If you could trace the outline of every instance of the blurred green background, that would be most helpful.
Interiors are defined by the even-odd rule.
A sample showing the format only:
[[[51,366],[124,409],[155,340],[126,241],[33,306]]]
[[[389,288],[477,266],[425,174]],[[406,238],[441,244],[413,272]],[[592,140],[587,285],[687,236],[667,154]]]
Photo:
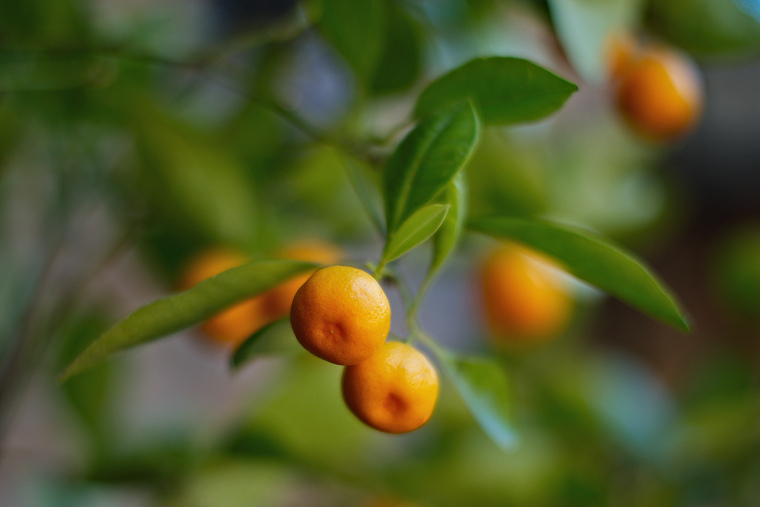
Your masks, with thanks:
[[[760,505],[760,99],[760,7],[752,0],[549,0],[321,0],[110,0],[0,2],[0,506],[367,506],[390,500],[421,506]],[[441,342],[457,350],[497,355],[511,382],[510,400],[519,444],[504,452],[487,439],[450,385],[444,382],[437,410],[429,424],[410,435],[390,436],[371,431],[352,417],[338,395],[340,368],[306,356],[261,359],[238,372],[230,372],[227,353],[204,342],[198,329],[131,351],[59,386],[55,376],[88,343],[134,308],[174,291],[186,262],[205,248],[226,244],[261,259],[302,238],[320,238],[341,246],[355,264],[376,260],[382,245],[345,172],[355,152],[378,164],[390,153],[421,89],[437,75],[474,57],[492,55],[525,57],[580,85],[580,91],[550,120],[520,128],[488,128],[468,169],[471,213],[545,217],[600,231],[642,255],[683,300],[694,321],[694,332],[684,336],[578,283],[572,326],[549,344],[516,354],[495,350],[486,336],[475,281],[479,263],[494,241],[468,236],[422,308],[421,320]],[[655,145],[639,139],[618,116],[607,81],[598,37],[620,30],[672,45],[692,54],[704,75],[706,94],[704,117],[694,132],[670,145]],[[417,284],[423,277],[427,252],[423,247],[397,268]]]

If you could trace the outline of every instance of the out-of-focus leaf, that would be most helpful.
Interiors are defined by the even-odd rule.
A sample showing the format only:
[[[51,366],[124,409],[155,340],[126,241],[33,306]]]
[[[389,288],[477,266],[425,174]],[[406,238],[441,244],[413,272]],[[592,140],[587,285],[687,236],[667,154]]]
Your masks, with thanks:
[[[476,219],[468,225],[472,230],[503,239],[515,240],[545,253],[561,261],[569,272],[581,279],[619,298],[629,304],[682,331],[689,331],[685,313],[674,296],[640,259],[604,238],[583,230],[537,220],[497,217]]]
[[[314,269],[318,265],[306,262],[277,260],[252,262],[226,271],[199,283],[187,291],[156,301],[141,308],[117,324],[88,346],[68,367],[61,376],[62,381],[102,361],[114,353],[170,334],[200,322],[212,316],[221,310],[238,302],[255,296],[299,273]]]
[[[249,244],[255,236],[257,212],[255,192],[241,162],[214,140],[167,118],[147,105],[140,113],[137,136],[139,148],[145,163],[142,177],[146,184],[141,187],[150,191],[149,196],[158,208],[164,210],[180,221],[189,221],[205,233],[206,237],[219,242],[242,245]]]
[[[430,280],[448,258],[458,243],[467,215],[467,183],[463,172],[459,172],[449,184],[444,193],[444,203],[449,204],[449,210],[443,223],[436,233],[433,242],[434,248],[432,261],[427,275]]]
[[[396,229],[418,210],[431,202],[466,164],[477,144],[479,137],[479,122],[470,102],[464,102],[443,110],[420,123],[400,144],[387,163],[383,177],[387,231],[389,238]]]
[[[470,205],[472,213],[478,215],[535,216],[547,211],[546,164],[542,157],[546,155],[538,144],[512,140],[505,131],[484,130],[480,146],[468,165],[467,174],[471,197]]]
[[[400,7],[392,3],[388,3],[388,14],[389,18],[386,27],[385,43],[372,79],[371,86],[372,92],[376,94],[384,94],[393,93],[405,90],[415,83],[420,73],[420,63],[422,56],[420,29],[416,21]]]
[[[571,94],[579,89],[576,85],[527,60],[508,57],[491,57],[475,59],[451,71],[430,84],[419,97],[415,111],[416,118],[425,117],[444,107],[462,100],[470,99],[483,122],[487,124],[509,124],[539,120],[560,108]]]
[[[362,204],[377,230],[384,235],[386,230],[384,224],[382,206],[383,208],[382,197],[379,190],[380,184],[379,180],[373,172],[360,161],[349,158],[344,158],[344,165],[350,181]]]
[[[755,320],[760,320],[760,227],[756,226],[733,231],[719,246],[714,263],[714,274],[715,284],[728,309],[734,313]]]
[[[382,257],[382,262],[386,263],[398,258],[422,243],[435,233],[443,223],[445,219],[450,206],[442,204],[433,204],[420,209],[402,224],[399,228],[389,235]]]
[[[283,498],[296,487],[297,476],[292,468],[277,463],[235,459],[227,459],[210,463],[188,479],[172,505],[194,507],[215,507],[221,505],[228,507],[248,507],[254,505],[279,505],[283,503]]]
[[[14,51],[2,50],[0,54],[0,92],[57,90],[87,85],[96,77],[98,67],[102,64],[102,60],[88,55],[49,55],[36,53],[29,51]]]
[[[450,353],[438,351],[437,356],[444,371],[452,382],[476,420],[491,439],[500,447],[504,449],[511,447],[515,441],[515,435],[510,419],[510,411],[509,388],[506,376],[498,364],[488,359],[469,357],[460,357]]]
[[[741,9],[732,1],[717,2],[713,0],[660,0],[650,3],[648,20],[653,27],[663,35],[689,52],[707,55],[716,55],[736,53],[749,54],[756,52],[760,45],[760,23],[749,14]]]
[[[567,54],[575,69],[589,82],[599,82],[606,79],[608,71],[608,45],[613,38],[622,34],[634,32],[639,21],[643,0],[609,0],[601,1],[575,0],[550,0],[549,4],[554,25]]]
[[[387,19],[385,2],[381,0],[323,0],[322,5],[322,16],[318,26],[364,83],[368,83],[374,72],[383,47]]]
[[[262,356],[283,355],[292,355],[303,351],[291,329],[289,318],[285,318],[268,324],[256,332],[239,346],[231,358],[231,366],[235,369],[239,369],[246,364]]]
[[[115,376],[114,365],[106,362],[97,366],[61,386],[61,391],[71,407],[80,418],[87,430],[86,434],[93,442],[96,450],[101,450],[111,435],[111,429],[108,424]],[[60,348],[58,351],[56,364],[60,367],[67,365],[94,339],[106,329],[108,325],[104,317],[94,313],[89,313],[75,318],[72,324],[63,334]]]

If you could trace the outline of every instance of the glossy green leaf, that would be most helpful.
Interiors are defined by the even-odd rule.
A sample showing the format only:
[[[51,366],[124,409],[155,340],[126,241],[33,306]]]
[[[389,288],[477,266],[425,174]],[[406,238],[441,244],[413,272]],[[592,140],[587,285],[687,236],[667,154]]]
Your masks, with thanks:
[[[461,357],[448,353],[439,353],[439,358],[443,370],[450,379],[474,417],[489,437],[500,447],[504,449],[511,447],[515,441],[515,434],[510,421],[510,409],[509,388],[506,376],[498,364],[488,359],[469,357]]]
[[[68,367],[60,378],[64,380],[100,362],[116,352],[163,337],[205,320],[227,307],[241,301],[257,295],[297,274],[313,269],[317,265],[307,262],[278,260],[253,262],[229,270],[201,282],[189,290],[154,302],[139,309],[113,327],[88,346]]]
[[[449,184],[444,193],[444,202],[449,205],[449,210],[443,223],[436,233],[433,241],[434,247],[433,256],[427,278],[431,279],[448,258],[458,243],[466,220],[468,208],[467,203],[467,183],[461,171]]]
[[[686,316],[676,299],[641,260],[604,238],[584,230],[538,220],[494,217],[475,220],[469,224],[470,229],[499,238],[517,241],[549,255],[562,262],[570,273],[662,321],[684,331],[689,329]]]
[[[303,351],[294,334],[291,327],[289,317],[268,324],[253,334],[236,349],[231,359],[231,365],[234,369],[238,369],[257,358],[276,355],[292,355]]]
[[[318,26],[363,82],[367,83],[373,74],[383,49],[387,18],[385,1],[381,0],[323,0],[322,5],[322,18]]]
[[[479,125],[477,117],[470,102],[463,102],[441,111],[422,122],[404,138],[387,163],[383,177],[387,229],[389,236],[416,211],[430,203],[448,184],[465,165],[476,147],[479,137]]]
[[[442,204],[433,204],[420,209],[407,220],[395,231],[389,235],[382,258],[384,264],[398,258],[422,243],[433,235],[441,226],[445,219],[450,206]]]
[[[576,85],[529,61],[523,59],[507,57],[488,57],[475,59],[451,71],[430,84],[419,97],[414,114],[419,118],[428,116],[440,108],[470,98],[484,123],[502,125],[539,120],[559,109],[571,94],[578,89]]]
[[[608,68],[608,54],[610,41],[616,36],[626,33],[633,33],[640,22],[641,13],[643,4],[642,0],[607,0],[603,1],[573,0],[550,0],[549,4],[552,18],[556,31],[572,65],[588,82],[602,82],[607,78]]]

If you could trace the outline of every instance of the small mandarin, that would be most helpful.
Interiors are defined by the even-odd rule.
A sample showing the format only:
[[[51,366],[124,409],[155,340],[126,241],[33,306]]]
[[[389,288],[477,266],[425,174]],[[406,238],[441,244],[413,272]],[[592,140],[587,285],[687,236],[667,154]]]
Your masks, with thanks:
[[[531,343],[555,336],[566,324],[570,315],[571,303],[570,298],[562,289],[557,276],[552,270],[552,262],[532,250],[516,244],[506,244],[492,253],[483,264],[481,272],[480,287],[488,324],[494,336],[500,343],[514,345]]]
[[[619,81],[617,89],[617,102],[619,110],[631,126],[643,136],[652,140],[661,141],[672,139],[692,128],[700,117],[703,103],[703,90],[701,77],[694,63],[684,54],[669,49],[657,48],[647,48],[629,66]]]
[[[300,288],[293,299],[290,318],[293,331],[301,345],[316,356],[335,364],[346,365],[356,364],[370,357],[384,342],[390,329],[391,313],[390,305],[382,288],[374,278],[362,270],[345,266],[332,266],[316,270]]]
[[[339,261],[343,255],[342,251],[336,247],[328,243],[315,240],[309,240],[294,244],[282,250],[277,257],[284,259],[314,262],[326,265],[330,265]],[[266,293],[265,300],[266,312],[275,320],[286,316],[290,311],[296,292],[310,277],[311,273],[305,273],[289,280],[279,285]]]
[[[439,382],[435,368],[426,356],[409,345],[398,342],[386,342],[377,353],[361,363],[345,367],[342,382],[343,397],[347,406],[362,422],[375,429],[389,433],[403,433],[417,429],[428,421],[434,410],[438,396]]]
[[[209,338],[220,345],[236,347],[267,322],[264,306],[264,301],[262,295],[242,302],[220,312],[203,323],[202,329]],[[180,285],[181,289],[186,290],[206,279],[225,271],[241,265],[248,261],[248,257],[240,252],[230,249],[216,248],[204,252],[192,261],[186,269]]]

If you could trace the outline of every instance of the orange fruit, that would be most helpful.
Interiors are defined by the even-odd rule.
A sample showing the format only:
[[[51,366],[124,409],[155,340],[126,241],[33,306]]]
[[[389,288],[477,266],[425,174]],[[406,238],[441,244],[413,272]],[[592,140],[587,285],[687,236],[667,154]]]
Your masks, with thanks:
[[[555,336],[567,323],[570,314],[571,300],[562,288],[559,277],[554,270],[557,265],[533,250],[513,243],[508,243],[491,253],[482,266],[480,280],[480,290],[488,324],[494,336],[500,342],[506,344],[526,344]]]
[[[220,312],[203,323],[202,329],[206,335],[216,343],[225,346],[236,347],[267,322],[263,296],[256,297],[239,303]],[[249,258],[241,252],[225,248],[215,248],[204,252],[190,262],[186,268],[180,284],[181,290],[186,290],[206,279],[248,262]]]
[[[333,363],[343,365],[357,364],[371,356],[384,342],[390,329],[391,313],[390,305],[382,288],[374,278],[362,270],[345,266],[332,266],[316,270],[300,288],[294,297],[290,318],[293,331],[301,345],[316,356]]]
[[[329,243],[313,240],[309,240],[294,244],[282,250],[277,256],[283,259],[307,261],[328,265],[338,262],[343,255],[342,251]],[[295,294],[312,273],[305,273],[289,280],[279,285],[266,293],[265,302],[267,313],[275,320],[286,316],[290,311]]]
[[[342,380],[342,389],[345,402],[353,414],[370,427],[388,433],[404,433],[418,428],[427,422],[433,413],[438,396],[439,382],[435,368],[425,355],[407,344],[396,342],[386,342],[372,357],[358,364],[345,367]]]
[[[703,89],[701,77],[697,68],[688,56],[670,49],[658,48],[649,48],[642,51],[623,73],[617,87],[617,107],[629,124],[644,137],[659,141],[671,139],[687,131],[695,125],[701,114],[703,103]]]
[[[627,34],[616,34],[609,39],[606,47],[607,51],[607,59],[609,70],[610,79],[616,81],[620,79],[626,74],[638,57],[639,47],[636,40],[631,36]]]

